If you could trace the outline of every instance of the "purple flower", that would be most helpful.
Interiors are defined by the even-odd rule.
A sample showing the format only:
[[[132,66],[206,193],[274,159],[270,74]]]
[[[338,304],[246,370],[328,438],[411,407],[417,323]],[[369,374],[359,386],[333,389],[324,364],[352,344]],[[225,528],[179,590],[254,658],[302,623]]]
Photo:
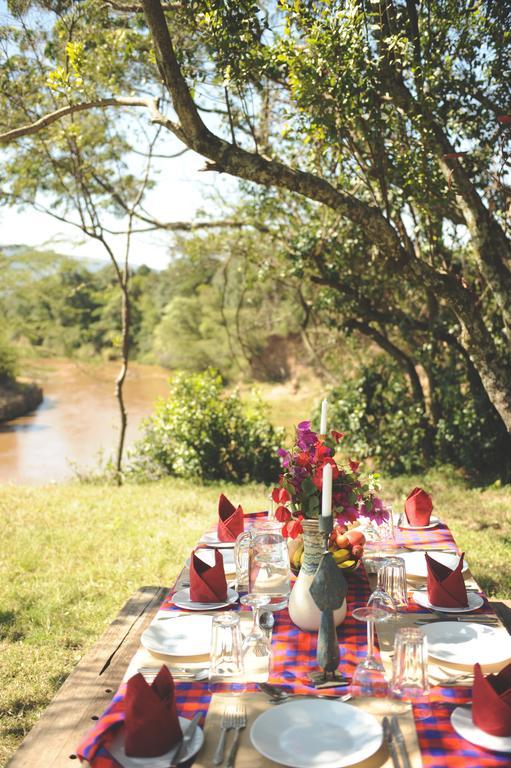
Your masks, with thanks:
[[[310,431],[311,423],[310,421],[301,421],[297,426],[297,430],[300,432],[308,432]]]
[[[383,501],[377,497],[375,497],[372,504],[372,508],[369,512],[364,503],[360,507],[360,514],[375,521],[378,526],[389,519],[389,513],[385,506]]]
[[[288,450],[287,452],[285,449],[279,448],[277,452],[280,458],[281,458],[281,462],[282,466],[286,468],[290,466],[289,465],[291,460],[291,455]]]

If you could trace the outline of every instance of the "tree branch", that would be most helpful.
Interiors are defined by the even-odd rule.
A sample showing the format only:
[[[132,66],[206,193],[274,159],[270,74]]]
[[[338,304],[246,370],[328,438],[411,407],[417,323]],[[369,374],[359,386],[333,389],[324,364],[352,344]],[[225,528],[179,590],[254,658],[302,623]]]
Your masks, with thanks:
[[[0,134],[0,143],[6,143],[22,137],[35,134],[43,130],[52,123],[56,122],[69,115],[82,111],[90,110],[94,108],[102,108],[113,106],[144,107],[152,112],[154,117],[159,118],[154,122],[160,122],[162,118],[167,119],[158,111],[157,100],[147,98],[131,97],[112,97],[90,102],[85,102],[66,106],[44,116],[34,122],[8,131]]]

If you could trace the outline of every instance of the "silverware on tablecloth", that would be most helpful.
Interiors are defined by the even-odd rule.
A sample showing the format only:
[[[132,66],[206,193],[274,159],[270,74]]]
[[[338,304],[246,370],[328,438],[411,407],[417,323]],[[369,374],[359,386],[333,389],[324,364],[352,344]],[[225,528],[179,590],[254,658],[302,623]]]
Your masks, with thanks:
[[[283,703],[298,698],[319,699],[317,698],[328,699],[332,701],[346,701],[351,698],[351,694],[346,694],[339,696],[332,696],[327,694],[315,693],[296,693],[287,690],[279,686],[267,683],[258,683],[258,688],[270,698],[271,703]],[[341,685],[349,685],[350,680],[345,680],[347,681]]]
[[[394,742],[394,737],[390,727],[389,717],[384,717],[382,722],[384,734],[384,738],[389,752],[391,757],[394,768],[400,768],[399,760],[398,758],[396,746]]]
[[[172,759],[170,766],[170,768],[177,768],[180,760],[184,757],[187,747],[193,739],[196,730],[201,716],[201,712],[197,712],[194,716],[192,720],[183,733],[181,741]]]
[[[214,765],[219,765],[223,762],[226,736],[228,731],[234,728],[235,709],[231,706],[227,706],[223,712],[220,726],[221,730],[219,739],[212,761]]]
[[[402,758],[403,768],[411,768],[411,765],[406,744],[396,715],[391,716],[391,730],[393,734]]]
[[[236,731],[235,736],[228,755],[226,763],[226,768],[234,768],[234,764],[236,756],[241,731],[246,727],[247,721],[246,709],[242,704],[238,704],[234,716],[234,728]]]

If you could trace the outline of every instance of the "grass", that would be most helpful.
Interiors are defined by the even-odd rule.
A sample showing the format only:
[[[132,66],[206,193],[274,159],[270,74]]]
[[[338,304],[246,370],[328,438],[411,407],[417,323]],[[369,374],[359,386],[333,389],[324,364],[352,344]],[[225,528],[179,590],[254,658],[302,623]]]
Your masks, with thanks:
[[[3,766],[71,670],[106,627],[129,596],[142,584],[171,584],[201,532],[213,522],[220,487],[212,485],[196,489],[191,483],[167,481],[146,485],[131,485],[120,489],[99,485],[60,485],[41,488],[0,486],[0,528],[2,532],[0,598],[0,766]],[[384,482],[384,498],[394,501],[396,510],[413,485],[420,485],[432,493],[437,514],[448,521],[480,584],[494,597],[511,597],[511,488],[478,490],[465,487],[455,474],[434,473],[421,477],[402,477]],[[264,508],[268,491],[263,486],[221,487],[233,501],[242,503],[247,512]]]

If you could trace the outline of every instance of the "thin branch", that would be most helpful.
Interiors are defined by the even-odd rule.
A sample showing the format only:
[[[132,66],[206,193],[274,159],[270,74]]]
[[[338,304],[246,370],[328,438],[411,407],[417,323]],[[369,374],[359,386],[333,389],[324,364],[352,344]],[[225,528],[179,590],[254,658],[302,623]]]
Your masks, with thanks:
[[[85,102],[66,106],[59,109],[40,118],[34,122],[8,131],[4,133],[0,134],[0,143],[6,143],[25,136],[36,134],[43,130],[49,125],[77,112],[89,110],[95,108],[102,108],[113,106],[145,107],[153,112],[156,111],[155,117],[158,117],[158,122],[166,119],[159,111],[157,107],[157,100],[145,98],[133,97],[113,97],[90,102]]]

